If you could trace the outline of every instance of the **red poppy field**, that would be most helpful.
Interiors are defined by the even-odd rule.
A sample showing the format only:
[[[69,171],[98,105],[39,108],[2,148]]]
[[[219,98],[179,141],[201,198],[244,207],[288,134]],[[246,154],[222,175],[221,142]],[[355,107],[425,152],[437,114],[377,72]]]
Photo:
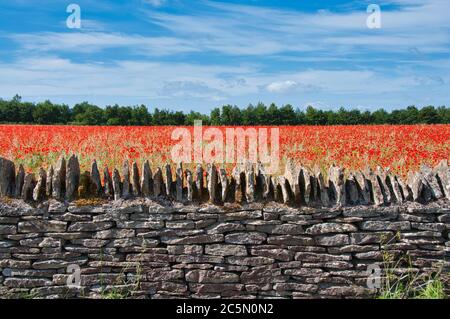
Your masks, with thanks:
[[[324,168],[334,163],[347,169],[361,169],[378,166],[387,167],[399,175],[405,175],[410,170],[415,170],[423,163],[434,165],[443,159],[449,159],[450,149],[450,125],[431,125],[397,126],[381,125],[383,126],[291,126],[279,127],[279,147],[281,164],[289,157],[309,167],[316,165]],[[154,167],[171,161],[171,148],[177,142],[170,138],[175,127],[111,127],[1,125],[0,125],[0,156],[13,160],[17,163],[23,164],[28,171],[34,171],[40,167],[46,167],[48,163],[54,163],[61,154],[78,154],[82,168],[87,169],[94,158],[101,166],[120,167],[125,159],[141,163],[148,158]],[[226,128],[220,127],[223,132]]]

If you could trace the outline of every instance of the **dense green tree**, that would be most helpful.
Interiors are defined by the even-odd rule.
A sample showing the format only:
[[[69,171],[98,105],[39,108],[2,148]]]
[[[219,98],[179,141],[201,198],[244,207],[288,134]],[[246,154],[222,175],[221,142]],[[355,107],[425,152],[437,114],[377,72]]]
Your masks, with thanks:
[[[373,112],[354,109],[348,110],[342,106],[338,111],[322,110],[309,106],[304,111],[287,104],[280,107],[273,103],[267,106],[261,102],[255,105],[251,104],[241,109],[235,105],[225,105],[215,108],[207,115],[192,111],[187,114],[182,112],[156,108],[151,113],[145,105],[133,106],[123,106],[115,105],[104,108],[85,102],[76,104],[71,108],[64,104],[57,104],[47,101],[37,103],[23,102],[21,96],[17,95],[10,100],[0,99],[0,123],[61,124],[88,125],[192,125],[195,120],[202,120],[204,125],[339,125],[374,124],[450,124],[450,108],[443,106],[437,107],[427,106],[420,109],[415,106],[409,106],[405,109],[399,109],[388,112],[382,108]]]

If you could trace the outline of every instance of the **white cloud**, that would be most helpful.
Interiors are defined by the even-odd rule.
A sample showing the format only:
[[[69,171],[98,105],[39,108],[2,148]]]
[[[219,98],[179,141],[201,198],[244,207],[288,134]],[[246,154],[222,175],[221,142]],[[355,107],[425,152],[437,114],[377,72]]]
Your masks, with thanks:
[[[274,93],[278,93],[287,91],[294,88],[298,86],[297,82],[288,80],[287,81],[279,82],[275,82],[271,83],[266,87],[267,91]]]

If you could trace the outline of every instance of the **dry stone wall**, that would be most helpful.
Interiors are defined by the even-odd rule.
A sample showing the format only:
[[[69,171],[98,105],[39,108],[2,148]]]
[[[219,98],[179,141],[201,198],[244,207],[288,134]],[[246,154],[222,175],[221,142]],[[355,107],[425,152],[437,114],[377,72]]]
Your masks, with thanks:
[[[449,294],[450,218],[450,204],[445,198],[429,204],[409,203],[387,207],[369,207],[365,206],[322,208],[295,208],[273,202],[264,204],[186,205],[174,202],[156,202],[149,199],[117,200],[94,206],[80,206],[75,203],[61,202],[53,199],[34,205],[27,204],[21,200],[10,199],[0,202],[0,298],[102,298],[114,296],[136,298],[339,298],[371,297],[377,292],[368,288],[368,265],[383,265],[383,254],[388,253],[396,258],[410,259],[410,263],[397,271],[415,271],[425,276],[439,272]],[[79,268],[78,287],[76,274]]]
[[[372,266],[382,267],[387,255],[401,262],[395,272],[413,272],[425,277],[439,272],[449,294],[450,170],[446,160],[433,168],[423,166],[419,172],[410,172],[405,180],[385,169],[348,172],[334,165],[326,173],[316,168],[312,170],[288,161],[283,176],[266,175],[263,165],[237,165],[230,174],[215,165],[199,166],[193,171],[183,169],[182,165],[151,168],[150,162],[144,162],[141,169],[136,163],[125,162],[121,170],[104,167],[101,172],[94,160],[90,171],[81,172],[77,157],[73,155],[68,160],[61,156],[57,163],[34,174],[6,159],[0,157],[0,297],[87,298],[117,297],[150,298],[273,298],[341,298],[370,297],[377,293],[367,284]]]

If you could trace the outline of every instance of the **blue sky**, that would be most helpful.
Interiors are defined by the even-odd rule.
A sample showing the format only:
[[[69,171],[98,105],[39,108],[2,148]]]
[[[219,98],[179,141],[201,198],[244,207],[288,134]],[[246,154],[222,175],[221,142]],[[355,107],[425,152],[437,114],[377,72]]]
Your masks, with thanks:
[[[70,0],[9,0],[0,3],[0,98],[10,98],[17,93],[26,100],[41,101],[46,99],[71,105],[86,100],[102,106],[117,103],[124,105],[146,104],[151,109],[155,107],[206,112],[217,106],[228,104],[243,106],[261,101],[265,103],[290,104],[302,108],[311,105],[325,109],[335,109],[341,106],[372,110],[381,107],[389,109],[417,105],[450,105],[450,16],[450,0],[358,0],[354,1],[262,0],[197,1],[193,0]],[[369,29],[366,24],[367,6],[373,2],[381,7],[381,29]],[[68,29],[66,8],[72,2],[81,7],[81,29]]]

